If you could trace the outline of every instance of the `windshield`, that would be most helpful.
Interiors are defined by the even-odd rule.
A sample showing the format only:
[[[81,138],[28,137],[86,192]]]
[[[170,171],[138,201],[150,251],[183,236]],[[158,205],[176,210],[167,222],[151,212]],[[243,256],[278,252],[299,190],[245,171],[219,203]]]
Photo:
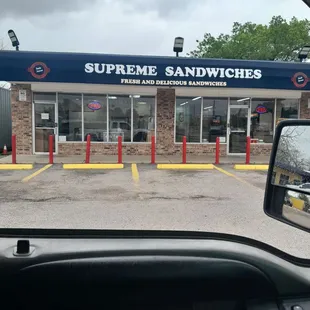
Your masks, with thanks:
[[[0,228],[95,229],[172,230],[226,233],[256,239],[297,257],[310,258],[310,235],[266,216],[262,210],[268,165],[276,126],[281,120],[309,118],[309,74],[308,53],[300,55],[300,49],[310,42],[310,21],[306,19],[310,11],[302,0],[218,1],[189,0],[185,1],[145,1],[131,0],[99,1],[93,0],[47,1],[32,0],[24,4],[13,1],[2,2],[0,25]],[[279,183],[309,189],[310,185],[298,176],[280,169],[272,175]]]

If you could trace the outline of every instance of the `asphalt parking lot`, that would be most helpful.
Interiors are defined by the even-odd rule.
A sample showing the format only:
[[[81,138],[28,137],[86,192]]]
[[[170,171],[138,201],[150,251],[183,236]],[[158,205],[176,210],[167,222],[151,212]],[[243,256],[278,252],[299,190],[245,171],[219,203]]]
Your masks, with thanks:
[[[217,169],[201,171],[158,170],[155,165],[141,164],[136,165],[126,164],[123,169],[113,170],[64,170],[62,165],[54,165],[48,168],[44,165],[35,165],[34,170],[0,171],[0,227],[23,228],[58,228],[81,229],[153,229],[206,231],[236,234],[253,238],[268,243],[294,255],[310,258],[310,235],[269,218],[263,213],[263,200],[267,173],[258,171],[235,171],[231,165],[221,165]],[[44,167],[44,171],[36,173]]]

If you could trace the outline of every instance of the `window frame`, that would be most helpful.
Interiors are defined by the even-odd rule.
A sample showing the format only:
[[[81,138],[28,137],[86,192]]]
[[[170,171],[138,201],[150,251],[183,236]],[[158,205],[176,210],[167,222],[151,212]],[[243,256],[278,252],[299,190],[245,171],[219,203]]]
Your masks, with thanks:
[[[92,93],[66,92],[55,92],[56,96],[57,114],[58,112],[58,98],[59,94],[66,95],[71,95],[73,94],[77,95],[81,95],[81,106],[82,128],[82,141],[59,141],[56,143],[86,143],[85,137],[84,110],[84,96],[92,95],[97,96],[95,95],[102,96],[106,96],[106,109],[107,109],[106,113],[107,117],[106,121],[107,125],[107,131],[108,141],[92,141],[93,144],[102,143],[117,144],[117,141],[109,141],[110,137],[109,135],[110,131],[109,126],[110,122],[109,103],[109,96],[115,95],[115,93]],[[144,142],[133,142],[133,118],[134,94],[126,93],[118,93],[119,96],[128,96],[130,99],[131,118],[130,122],[131,134],[131,141],[123,141],[123,144],[151,144],[151,140]],[[154,130],[155,142],[157,139],[157,96],[144,94],[141,94],[141,97],[145,96],[153,99],[154,101]],[[39,92],[42,94],[52,94],[49,92]],[[33,94],[38,93],[37,91]]]
[[[175,100],[174,115],[174,144],[182,144],[182,142],[177,142],[176,139],[176,123],[177,115],[176,111],[177,107],[177,98],[190,98],[201,97],[200,104],[201,105],[200,110],[200,128],[199,132],[200,142],[186,142],[191,145],[208,144],[216,144],[214,143],[202,143],[202,125],[203,107],[203,96],[198,96],[198,95],[196,96],[175,96]]]
[[[258,97],[249,97],[250,99],[249,115],[250,115],[252,107],[252,100],[258,99],[269,99],[274,101],[273,114],[273,138],[274,138],[276,126],[276,116],[278,101],[283,100],[289,99],[293,100],[297,100],[298,110],[298,118],[296,119],[300,119],[300,106],[301,98],[289,98],[271,97],[267,97],[263,98],[262,96]],[[197,144],[206,145],[214,145],[217,143],[213,142],[202,142],[203,122],[203,109],[204,99],[212,98],[216,98],[213,96],[201,96],[201,103],[200,126],[200,142],[186,142],[189,144],[193,145]],[[180,96],[175,96],[174,109],[174,144],[180,145],[183,142],[177,142],[176,139],[176,133],[177,115],[176,111],[177,107],[177,98],[190,98],[194,96],[185,96],[178,95]],[[235,97],[228,96],[230,97],[217,97],[221,99],[227,98],[228,105],[227,106],[227,110],[229,109],[229,105],[230,99]],[[268,142],[263,142],[265,143],[259,143],[262,144],[273,144]],[[223,143],[220,143],[224,145],[228,143],[227,142]],[[248,120],[249,126],[250,124],[250,120]],[[228,114],[227,112],[227,116],[228,118]],[[157,116],[157,111],[156,114]],[[156,129],[156,124],[155,127]]]
[[[65,92],[57,92],[56,95],[57,113],[57,124],[58,139],[58,143],[79,143],[84,142],[83,129],[84,124],[83,117],[83,94],[82,94],[78,92],[73,92],[69,93]],[[59,97],[62,95],[80,95],[81,97],[81,110],[82,108],[81,114],[82,118],[81,123],[82,139],[78,141],[59,141]]]

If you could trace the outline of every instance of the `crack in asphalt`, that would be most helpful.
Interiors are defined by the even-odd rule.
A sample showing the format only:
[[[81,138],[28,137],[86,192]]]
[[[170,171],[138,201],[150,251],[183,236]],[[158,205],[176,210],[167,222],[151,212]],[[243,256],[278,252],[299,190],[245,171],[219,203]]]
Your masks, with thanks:
[[[137,200],[137,194],[139,198],[143,200],[194,200],[217,201],[227,201],[232,199],[229,197],[219,197],[204,195],[175,196],[165,196],[159,195],[155,192],[145,193],[135,193],[133,192],[118,196],[118,201],[124,201],[129,200],[127,201]],[[95,200],[91,197],[87,197],[69,196],[64,195],[62,196],[57,196],[40,198],[13,196],[0,197],[0,202],[20,202],[20,201],[37,203],[38,202],[54,202],[77,201],[91,201]],[[110,195],[106,193],[100,197],[96,196],[96,201],[111,201],[115,200],[115,196],[112,194]]]

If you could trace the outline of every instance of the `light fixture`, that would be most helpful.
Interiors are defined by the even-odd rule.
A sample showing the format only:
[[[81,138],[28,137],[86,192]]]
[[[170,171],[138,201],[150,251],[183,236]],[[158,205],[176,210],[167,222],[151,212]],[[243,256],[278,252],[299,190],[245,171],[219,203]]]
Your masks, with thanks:
[[[138,104],[143,105],[148,104],[145,102],[138,102]]]
[[[108,99],[115,100],[118,98],[115,96],[109,96]]]
[[[213,106],[207,106],[209,107],[205,107],[204,110],[211,109],[213,109]]]
[[[305,45],[307,46],[302,47],[300,51],[299,52],[298,57],[301,63],[302,62],[307,58],[310,51],[310,45]]]
[[[16,51],[19,51],[19,41],[14,31],[12,29],[8,31],[8,34],[10,39],[12,43],[12,46],[16,48]]]
[[[193,99],[191,100],[193,101],[197,101],[195,100],[201,99],[201,97],[197,97]]]
[[[180,37],[176,37],[174,43],[173,50],[176,54],[176,57],[179,57],[179,53],[183,51],[184,39],[185,38]]]
[[[182,106],[188,103],[189,102],[183,102],[185,103],[181,103],[180,106]]]
[[[241,98],[243,99],[238,99],[237,102],[242,102],[243,101],[250,100],[250,98]]]
[[[138,95],[133,95],[133,98],[140,98],[142,96]]]

